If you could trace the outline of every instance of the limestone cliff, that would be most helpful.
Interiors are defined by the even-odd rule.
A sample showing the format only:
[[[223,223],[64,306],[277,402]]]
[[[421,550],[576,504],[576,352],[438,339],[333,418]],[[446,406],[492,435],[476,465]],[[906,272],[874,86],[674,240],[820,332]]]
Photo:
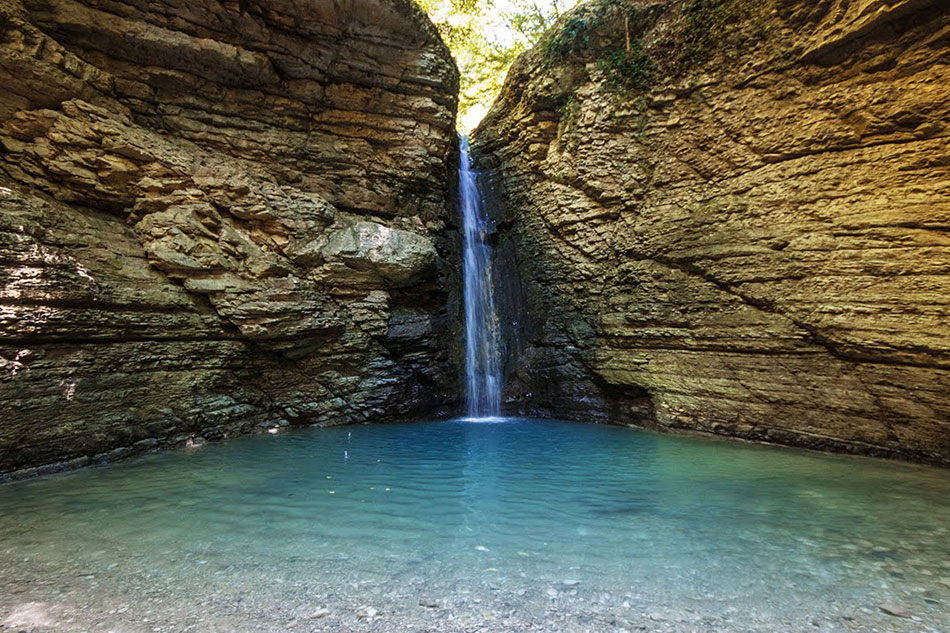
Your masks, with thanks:
[[[0,279],[0,472],[72,458],[77,463],[195,436],[213,437],[277,424],[350,422],[390,417],[451,402],[457,391],[451,360],[453,246],[447,227],[458,76],[454,64],[433,26],[410,0],[137,2],[130,0],[0,0]]]
[[[522,56],[509,73],[502,96],[475,135],[481,164],[494,174],[489,187],[498,193],[500,263],[514,265],[521,281],[502,276],[511,351],[509,408],[694,430],[773,442],[950,463],[950,4],[929,0],[637,1],[606,0],[583,5],[562,18],[535,49]]]

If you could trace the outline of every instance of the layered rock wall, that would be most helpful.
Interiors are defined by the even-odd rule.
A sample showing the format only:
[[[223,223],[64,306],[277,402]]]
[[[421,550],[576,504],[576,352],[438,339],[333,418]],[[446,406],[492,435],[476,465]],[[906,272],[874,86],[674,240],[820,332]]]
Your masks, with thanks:
[[[458,74],[433,26],[410,0],[163,2],[96,0],[1,0],[0,7],[0,374],[0,473],[71,458],[77,463],[196,436],[214,437],[275,424],[351,422],[395,416],[452,403],[457,391],[453,359],[453,240],[448,226]]]
[[[632,2],[608,1],[585,4],[562,18],[540,45],[515,62],[498,103],[475,134],[475,148],[499,195],[499,250],[521,277],[515,284],[509,272],[500,291],[518,297],[502,301],[518,310],[504,317],[511,330],[508,402],[512,409],[695,430],[765,441],[950,463],[950,6],[928,0],[747,2],[743,0]]]

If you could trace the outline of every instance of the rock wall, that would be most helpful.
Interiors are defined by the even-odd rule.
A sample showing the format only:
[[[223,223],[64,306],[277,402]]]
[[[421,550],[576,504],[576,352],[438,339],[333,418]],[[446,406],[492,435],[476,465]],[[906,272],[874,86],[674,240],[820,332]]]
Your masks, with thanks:
[[[433,26],[410,0],[265,1],[0,0],[0,380],[0,473],[55,462],[114,458],[154,445],[296,423],[342,423],[393,417],[451,404],[457,395],[454,361],[454,245],[449,181],[454,160],[457,70]]]
[[[510,314],[509,409],[692,430],[786,444],[950,463],[950,4],[929,0],[631,1],[608,0],[583,5],[561,19],[536,48],[522,56],[509,73],[502,96],[475,134],[475,148],[498,196],[499,251],[521,278],[501,285]]]

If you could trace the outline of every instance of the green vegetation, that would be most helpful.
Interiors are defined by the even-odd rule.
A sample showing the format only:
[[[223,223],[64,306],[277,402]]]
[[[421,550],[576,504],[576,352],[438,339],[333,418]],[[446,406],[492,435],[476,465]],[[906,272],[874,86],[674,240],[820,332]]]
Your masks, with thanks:
[[[582,13],[568,19],[563,28],[549,37],[544,44],[545,53],[549,59],[559,59],[586,49],[590,44],[590,32],[599,25],[601,16]]]
[[[543,43],[544,52],[550,63],[573,54],[586,51],[592,44],[591,35],[603,26],[610,10],[618,6],[626,6],[625,0],[609,0],[592,7],[583,6],[576,10],[573,14],[557,32],[551,33]]]
[[[595,54],[598,68],[605,75],[608,87],[615,93],[647,89],[652,72],[652,63],[639,36],[648,28],[646,12],[639,6],[620,0],[611,0],[591,8],[583,7],[575,12],[556,33],[551,33],[543,44],[546,63],[552,66],[569,55],[591,53]],[[621,25],[620,29],[612,29],[612,33],[600,33],[608,24]],[[615,41],[619,38],[623,38],[620,44]]]
[[[577,141],[575,133],[577,126],[577,120],[581,110],[581,104],[575,95],[571,94],[566,99],[557,109],[558,115],[560,120],[559,131],[560,138],[567,148],[576,147]]]
[[[555,32],[546,32],[549,26],[579,0],[416,0],[430,15],[456,59],[461,74],[459,127],[465,133],[478,121],[499,93],[510,65],[518,55],[536,44],[546,66],[552,68],[573,57],[579,63],[594,62],[604,79],[604,86],[620,99],[650,89],[655,77],[683,73],[706,62],[737,32],[732,25],[751,20],[759,24],[770,4],[751,0],[679,0],[665,9],[628,0],[607,0],[591,5],[580,6],[563,19]],[[653,29],[654,22],[666,15],[663,28]],[[751,35],[744,28],[741,35]],[[576,104],[561,107],[577,108]]]
[[[608,87],[615,92],[624,92],[630,90],[642,90],[648,88],[652,69],[651,59],[638,40],[632,43],[629,51],[622,47],[615,47],[605,50],[597,62],[598,68],[605,74]]]
[[[637,126],[637,138],[643,138],[649,125],[649,110],[646,98],[641,95],[636,99],[634,103],[637,113],[635,119]]]
[[[645,98],[640,94],[631,100],[631,93],[641,93],[649,89],[653,73],[653,63],[641,38],[649,28],[652,18],[641,6],[622,0],[610,0],[593,7],[582,7],[571,16],[556,33],[551,34],[543,44],[545,63],[551,67],[571,54],[595,63],[603,78],[604,85],[612,95],[613,106],[627,111],[632,104],[639,137],[643,136],[649,121]],[[581,111],[580,101],[572,94],[557,108],[561,123],[559,130],[564,147],[569,150],[577,144],[577,121]]]
[[[701,64],[709,59],[728,25],[737,21],[751,17],[764,5],[753,0],[686,0],[681,8],[686,21],[683,37],[682,52],[679,60],[682,65],[687,67]]]
[[[567,99],[558,109],[558,113],[562,121],[569,125],[573,124],[580,112],[580,103],[576,97],[572,94]]]
[[[498,95],[509,67],[517,56],[535,44],[547,27],[579,0],[415,0],[427,12],[452,52],[460,71],[459,127],[464,133],[477,122]]]

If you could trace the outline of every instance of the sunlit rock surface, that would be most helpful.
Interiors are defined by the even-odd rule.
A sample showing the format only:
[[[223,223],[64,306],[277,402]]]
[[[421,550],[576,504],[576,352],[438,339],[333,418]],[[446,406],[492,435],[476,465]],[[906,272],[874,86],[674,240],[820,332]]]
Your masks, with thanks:
[[[512,407],[689,429],[775,442],[950,463],[950,65],[950,5],[934,1],[669,2],[591,3],[562,18],[553,36],[561,38],[523,55],[510,72],[501,98],[475,135],[481,163],[495,174],[502,265],[518,269],[520,281],[507,274],[499,285],[510,326],[509,397]],[[640,86],[625,85],[605,62],[607,51],[625,48],[626,32],[648,57],[652,76]],[[691,7],[719,7],[727,19],[707,23]]]
[[[453,315],[448,314],[453,241],[447,229],[458,72],[434,28],[410,0],[187,2],[159,4],[102,0],[2,0],[0,9],[0,339],[0,472],[69,459],[80,463],[198,434],[211,437],[277,424],[350,422],[436,407],[456,398],[456,379],[450,365]]]

